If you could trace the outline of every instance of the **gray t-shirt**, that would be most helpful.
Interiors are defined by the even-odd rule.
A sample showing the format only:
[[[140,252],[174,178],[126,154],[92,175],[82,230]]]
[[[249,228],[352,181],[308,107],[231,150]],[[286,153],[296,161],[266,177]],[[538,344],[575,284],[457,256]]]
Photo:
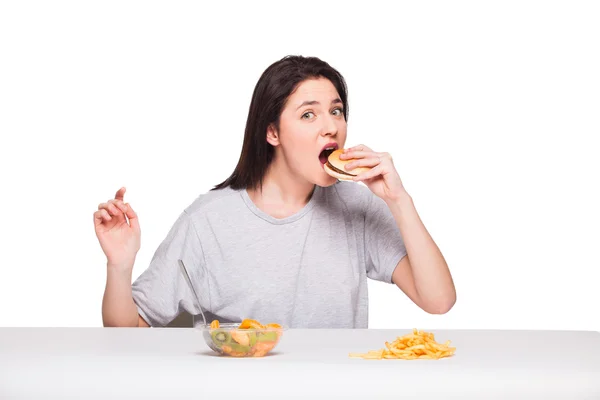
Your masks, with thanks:
[[[392,274],[397,264],[407,253],[397,225],[387,205],[364,186],[353,182],[339,182],[329,187],[316,187],[306,206],[290,217],[277,219],[260,210],[251,200],[246,190],[222,189],[208,192],[200,196],[182,212],[155,253],[149,266],[132,285],[133,298],[139,313],[151,326],[165,326],[183,311],[199,316],[193,296],[181,274],[177,259],[182,259],[189,271],[208,323],[215,318],[222,322],[238,322],[246,318],[255,319],[263,323],[278,323],[291,328],[368,328],[367,278],[390,283]]]

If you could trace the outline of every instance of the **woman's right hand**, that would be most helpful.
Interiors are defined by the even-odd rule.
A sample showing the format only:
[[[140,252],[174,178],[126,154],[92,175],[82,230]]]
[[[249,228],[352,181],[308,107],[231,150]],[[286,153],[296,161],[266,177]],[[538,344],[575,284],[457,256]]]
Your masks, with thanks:
[[[123,187],[117,191],[115,198],[99,205],[98,210],[94,214],[94,223],[96,235],[100,243],[101,247],[107,258],[109,266],[132,268],[137,253],[140,247],[141,239],[141,233],[138,218],[136,214],[129,204],[124,202],[123,200],[126,189]]]

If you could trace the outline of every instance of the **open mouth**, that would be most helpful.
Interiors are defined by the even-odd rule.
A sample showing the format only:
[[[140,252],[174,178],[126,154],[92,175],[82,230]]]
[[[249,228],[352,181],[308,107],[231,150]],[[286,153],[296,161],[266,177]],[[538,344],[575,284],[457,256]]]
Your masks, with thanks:
[[[326,164],[328,162],[328,158],[330,154],[334,151],[338,149],[338,145],[334,143],[326,145],[319,155],[319,159],[322,165]]]

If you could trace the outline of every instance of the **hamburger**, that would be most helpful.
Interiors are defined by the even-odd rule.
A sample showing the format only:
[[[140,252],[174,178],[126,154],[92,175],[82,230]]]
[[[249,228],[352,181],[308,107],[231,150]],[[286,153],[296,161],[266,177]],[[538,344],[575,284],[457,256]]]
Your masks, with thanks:
[[[353,161],[352,159],[346,160],[342,160],[338,157],[343,153],[343,149],[337,149],[330,152],[328,152],[327,159],[323,166],[324,169],[327,174],[339,180],[352,181],[354,177],[359,175],[364,172],[368,171],[372,168],[368,167],[357,167],[349,171],[344,169],[345,165]]]

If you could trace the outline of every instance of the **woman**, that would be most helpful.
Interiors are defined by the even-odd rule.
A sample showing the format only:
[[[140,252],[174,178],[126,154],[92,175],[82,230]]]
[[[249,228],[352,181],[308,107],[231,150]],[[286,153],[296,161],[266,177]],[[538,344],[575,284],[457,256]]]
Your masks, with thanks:
[[[319,59],[295,56],[284,58],[270,66],[259,79],[252,97],[239,164],[229,178],[191,203],[180,215],[156,251],[148,268],[131,284],[132,269],[140,243],[140,229],[136,213],[124,199],[125,189],[121,188],[113,199],[99,205],[94,217],[96,234],[107,259],[107,282],[103,302],[104,326],[165,326],[183,311],[198,316],[193,296],[180,274],[178,260],[182,259],[189,270],[207,320],[240,321],[245,318],[278,323],[294,328],[366,328],[368,320],[367,278],[395,284],[416,304],[428,313],[445,313],[454,305],[456,295],[453,282],[444,258],[424,227],[389,155],[361,145],[347,149],[341,159],[353,161],[345,168],[373,167],[355,178],[355,182],[339,182],[324,172],[325,149],[344,148],[347,134],[348,101],[345,80],[335,69]]]

